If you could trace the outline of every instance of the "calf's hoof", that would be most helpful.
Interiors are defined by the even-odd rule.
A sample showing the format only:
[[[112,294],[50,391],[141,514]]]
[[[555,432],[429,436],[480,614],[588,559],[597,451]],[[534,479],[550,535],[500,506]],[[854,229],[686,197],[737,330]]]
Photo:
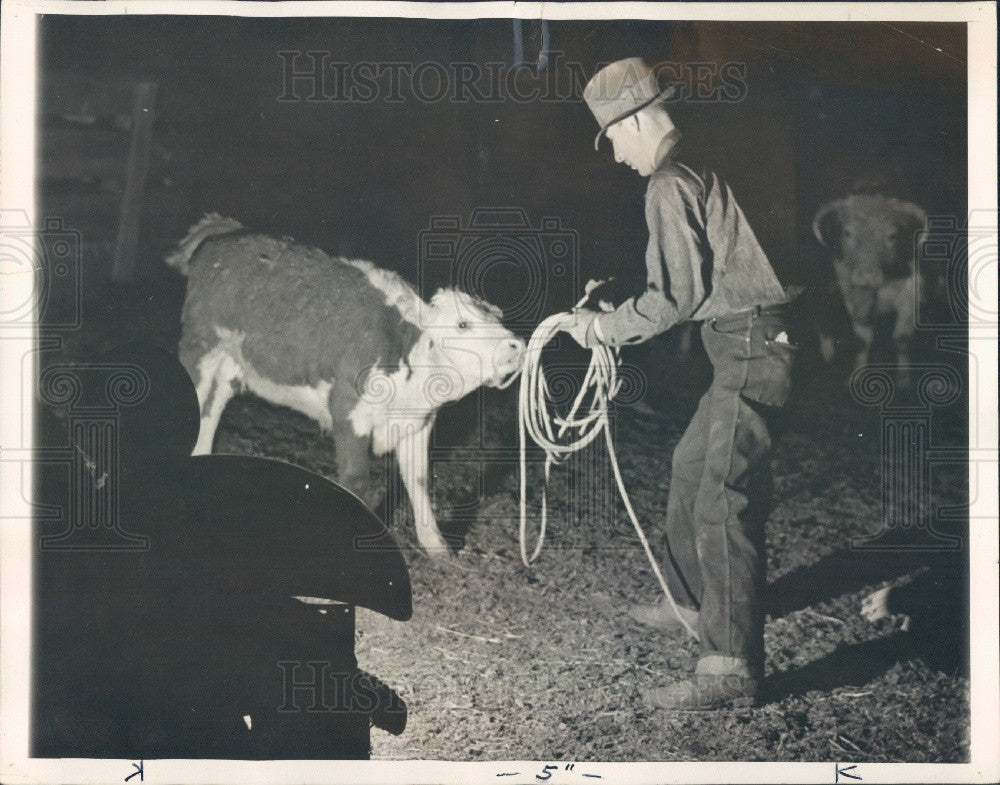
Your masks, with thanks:
[[[447,542],[437,531],[433,532],[418,532],[418,542],[421,549],[425,552],[427,556],[436,561],[448,561],[454,558],[450,548]]]
[[[370,511],[378,516],[380,512],[384,512],[385,492],[385,488],[374,483],[362,481],[356,479],[338,480],[339,484],[346,488],[362,501],[362,502]]]
[[[423,549],[426,555],[434,562],[442,564],[451,564],[456,562],[457,558],[447,546],[441,548]]]

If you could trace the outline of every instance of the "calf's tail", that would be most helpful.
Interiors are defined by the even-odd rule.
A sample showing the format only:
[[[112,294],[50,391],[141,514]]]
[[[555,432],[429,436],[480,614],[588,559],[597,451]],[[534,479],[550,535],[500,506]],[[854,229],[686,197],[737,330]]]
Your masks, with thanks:
[[[190,228],[187,234],[178,244],[177,248],[165,257],[165,261],[168,265],[175,268],[183,275],[187,275],[191,259],[202,243],[211,237],[243,230],[243,225],[234,219],[225,217],[215,213],[208,213]]]

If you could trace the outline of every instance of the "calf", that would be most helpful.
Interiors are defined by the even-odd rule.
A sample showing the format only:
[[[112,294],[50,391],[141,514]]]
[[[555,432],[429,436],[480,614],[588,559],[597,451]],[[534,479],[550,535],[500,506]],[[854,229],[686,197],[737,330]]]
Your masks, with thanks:
[[[520,371],[526,344],[501,325],[498,308],[454,289],[440,290],[426,303],[400,276],[364,261],[337,258],[291,241],[248,232],[238,222],[211,213],[194,225],[167,262],[189,278],[183,313],[180,358],[196,384],[202,419],[195,454],[210,452],[223,409],[238,390],[246,390],[270,402],[292,408],[314,419],[334,440],[339,481],[371,505],[377,496],[370,480],[370,456],[394,452],[412,504],[419,544],[432,555],[447,555],[447,547],[435,520],[428,492],[429,435],[439,407],[485,385],[504,388]]]
[[[867,363],[874,335],[875,317],[880,314],[895,315],[893,335],[896,350],[897,382],[904,389],[909,383],[910,346],[915,328],[917,302],[923,295],[923,281],[915,259],[917,249],[929,230],[927,216],[921,208],[911,203],[876,194],[855,194],[828,203],[819,210],[813,221],[813,230],[817,240],[831,251],[837,284],[853,329],[862,346],[855,359],[855,371]],[[820,325],[820,348],[827,363],[833,359],[834,341]]]

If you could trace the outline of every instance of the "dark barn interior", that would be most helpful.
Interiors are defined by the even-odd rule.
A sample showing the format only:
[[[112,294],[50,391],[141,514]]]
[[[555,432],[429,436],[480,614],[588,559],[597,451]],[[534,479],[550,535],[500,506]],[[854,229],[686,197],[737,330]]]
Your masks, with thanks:
[[[689,157],[713,165],[729,180],[778,272],[789,282],[808,281],[818,262],[809,224],[817,207],[863,177],[882,178],[891,194],[912,199],[933,215],[965,216],[965,39],[962,25],[905,25],[896,32],[883,25],[661,22],[550,22],[548,68],[513,71],[511,20],[273,19],[206,17],[49,17],[42,24],[43,74],[66,72],[99,80],[138,79],[157,83],[153,140],[139,221],[142,252],[133,265],[140,280],[163,274],[156,260],[203,211],[217,211],[260,229],[372,260],[417,279],[418,237],[435,216],[468,216],[476,207],[519,206],[532,217],[555,215],[580,235],[580,275],[605,277],[631,270],[645,242],[639,182],[607,154],[589,148],[594,123],[578,93],[597,66],[630,52],[677,65],[692,97],[674,105]],[[48,213],[70,216],[93,243],[117,225],[118,203],[109,194],[117,174],[105,171],[78,189],[70,188],[81,156],[112,157],[128,139],[100,127],[100,117],[90,136],[47,130],[41,157],[44,205]],[[538,58],[539,22],[523,24],[524,57]],[[481,73],[463,89],[458,64],[479,66]],[[96,283],[103,272],[98,265],[85,278]],[[727,63],[740,68],[727,77],[718,73]],[[293,76],[318,70],[324,79]],[[721,87],[734,97],[720,101]],[[442,85],[441,73],[456,76]]]
[[[60,340],[40,356],[40,365],[83,359],[138,337],[176,348],[185,283],[161,259],[203,213],[216,211],[256,229],[397,270],[429,297],[441,285],[465,283],[460,263],[425,257],[427,231],[462,232],[482,208],[520,208],[529,224],[511,230],[572,238],[573,269],[543,269],[545,293],[513,329],[527,338],[537,320],[574,304],[588,278],[617,278],[623,292],[642,283],[644,182],[591,142],[597,129],[579,91],[601,64],[633,55],[671,65],[684,89],[671,107],[690,162],[710,166],[728,180],[784,285],[806,289],[803,311],[832,296],[829,254],[813,238],[811,219],[820,205],[862,184],[923,206],[949,253],[926,261],[932,292],[916,336],[915,361],[949,367],[962,390],[926,408],[929,443],[943,449],[967,444],[966,362],[959,243],[967,206],[966,32],[960,24],[775,22],[462,20],[45,15],[40,22],[39,211],[79,240],[79,276],[51,276],[41,329]],[[358,611],[357,661],[399,692],[410,707],[409,725],[399,737],[372,731],[373,757],[442,759],[797,760],[961,761],[968,757],[966,554],[944,546],[859,548],[851,544],[879,530],[884,511],[885,450],[886,409],[850,399],[846,357],[828,369],[818,357],[813,333],[803,327],[795,398],[783,423],[775,468],[779,504],[769,524],[768,668],[774,695],[764,707],[720,720],[662,718],[642,705],[641,688],[695,656],[690,643],[668,648],[622,626],[620,607],[656,587],[617,507],[578,511],[567,502],[540,571],[521,566],[516,545],[516,459],[475,466],[463,458],[470,444],[513,447],[516,389],[449,406],[439,421],[433,492],[460,563],[438,566],[414,550],[405,504],[385,514],[412,572],[414,617],[404,625]],[[704,356],[675,354],[684,338],[671,334],[625,357],[667,363],[663,376],[646,379],[649,402],[669,413],[652,425],[623,411],[619,436],[641,518],[654,527],[661,516],[671,450],[709,377]],[[312,421],[239,397],[224,417],[215,451],[280,458],[336,480],[328,445]],[[966,544],[967,466],[947,459],[928,470],[930,505],[951,515],[923,510],[919,531],[943,528]],[[899,581],[916,587],[915,633],[861,620],[856,607],[870,590]],[[510,312],[533,297],[531,269],[508,259],[483,268],[475,293]],[[883,340],[873,361],[891,362],[891,346]],[[571,495],[557,476],[551,498]]]

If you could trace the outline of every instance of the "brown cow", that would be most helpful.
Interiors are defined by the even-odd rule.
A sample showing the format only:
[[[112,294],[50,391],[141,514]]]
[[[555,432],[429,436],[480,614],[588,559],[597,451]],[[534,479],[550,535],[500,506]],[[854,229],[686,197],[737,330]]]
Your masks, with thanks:
[[[836,280],[854,332],[863,344],[854,361],[855,370],[867,364],[874,335],[875,317],[880,314],[895,314],[893,337],[896,349],[897,382],[903,389],[909,385],[910,348],[916,324],[917,304],[923,297],[923,280],[916,260],[916,250],[928,232],[928,220],[925,212],[916,204],[877,194],[855,194],[826,203],[813,220],[813,230],[817,240],[831,251]],[[820,324],[820,348],[825,360],[831,362],[834,352],[834,340]]]

